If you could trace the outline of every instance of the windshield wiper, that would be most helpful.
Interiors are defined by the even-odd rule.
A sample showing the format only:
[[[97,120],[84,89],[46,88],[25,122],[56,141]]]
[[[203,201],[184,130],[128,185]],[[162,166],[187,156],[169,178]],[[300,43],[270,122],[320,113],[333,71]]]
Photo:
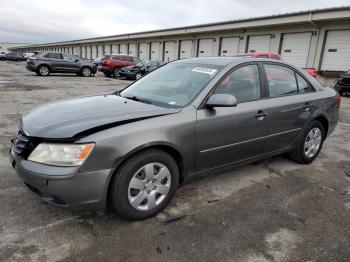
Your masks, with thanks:
[[[122,96],[122,97],[132,100],[144,103],[151,104],[152,104],[152,102],[148,100],[138,96]]]

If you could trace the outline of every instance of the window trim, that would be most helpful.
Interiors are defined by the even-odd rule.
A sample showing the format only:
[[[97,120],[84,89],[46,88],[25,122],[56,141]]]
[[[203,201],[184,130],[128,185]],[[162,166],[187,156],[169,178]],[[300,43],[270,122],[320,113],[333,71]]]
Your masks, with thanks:
[[[262,74],[261,69],[259,65],[260,63],[257,61],[250,61],[252,62],[247,62],[236,65],[227,71],[215,84],[212,88],[207,94],[200,104],[197,110],[206,109],[206,103],[210,96],[214,94],[216,89],[221,83],[224,79],[234,71],[242,67],[250,65],[256,65],[258,69],[260,86],[260,95],[258,99],[248,101],[240,102],[237,103],[240,104],[252,102],[262,100],[264,97],[261,95],[265,95],[265,86]]]
[[[299,72],[294,68],[288,65],[280,63],[272,62],[261,62],[261,65],[263,69],[265,77],[265,83],[266,95],[265,99],[269,99],[276,98],[293,96],[298,95],[305,95],[310,94],[316,92],[315,88],[311,85],[309,81]],[[291,94],[282,95],[278,96],[270,96],[270,92],[269,87],[266,70],[265,69],[265,65],[272,65],[284,67],[290,69],[292,72],[293,70],[295,80],[297,85],[297,93]],[[299,93],[299,87],[296,74],[297,74],[305,80],[308,85],[308,87],[313,91],[311,91],[307,93]]]

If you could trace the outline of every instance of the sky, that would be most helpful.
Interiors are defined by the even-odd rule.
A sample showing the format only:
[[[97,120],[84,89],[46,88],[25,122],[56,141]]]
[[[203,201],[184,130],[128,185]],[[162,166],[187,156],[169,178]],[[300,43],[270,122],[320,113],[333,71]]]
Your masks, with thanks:
[[[39,43],[45,43],[120,34],[175,27],[255,17],[321,8],[345,6],[350,6],[350,0],[245,0],[174,0],[170,1],[164,0],[116,0],[112,1],[106,0],[58,0],[54,1],[48,0],[0,0],[0,42]]]

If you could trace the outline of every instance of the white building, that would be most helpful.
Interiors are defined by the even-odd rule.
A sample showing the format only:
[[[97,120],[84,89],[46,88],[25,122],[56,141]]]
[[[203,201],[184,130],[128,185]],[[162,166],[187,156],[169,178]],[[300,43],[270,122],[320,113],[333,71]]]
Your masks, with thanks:
[[[8,53],[15,48],[20,46],[29,45],[29,43],[14,43],[0,42],[0,52],[3,52]]]

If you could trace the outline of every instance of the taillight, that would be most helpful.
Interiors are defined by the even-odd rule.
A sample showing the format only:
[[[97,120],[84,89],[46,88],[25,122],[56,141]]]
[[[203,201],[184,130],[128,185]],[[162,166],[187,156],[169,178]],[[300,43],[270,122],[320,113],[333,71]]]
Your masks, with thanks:
[[[338,111],[340,109],[341,101],[341,97],[338,93],[337,98]]]

